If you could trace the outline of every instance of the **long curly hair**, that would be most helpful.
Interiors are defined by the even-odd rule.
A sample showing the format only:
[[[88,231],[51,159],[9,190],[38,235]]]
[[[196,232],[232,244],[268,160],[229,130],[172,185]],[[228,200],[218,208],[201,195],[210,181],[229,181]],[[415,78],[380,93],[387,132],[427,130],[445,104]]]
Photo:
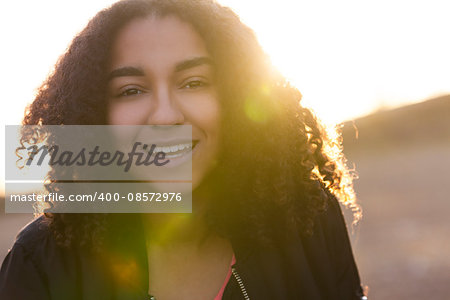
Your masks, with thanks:
[[[326,130],[310,110],[302,106],[300,92],[272,67],[251,29],[244,25],[233,11],[211,0],[180,1],[174,0],[123,0],[98,13],[74,39],[68,49],[60,58],[53,72],[41,86],[33,103],[28,107],[23,121],[23,125],[84,125],[107,124],[107,74],[111,53],[112,44],[119,30],[132,20],[149,16],[163,17],[167,15],[174,15],[193,26],[203,39],[216,67],[218,92],[222,110],[220,143],[221,147],[217,165],[200,187],[208,191],[211,198],[205,218],[210,229],[228,238],[241,238],[270,243],[293,232],[311,234],[316,216],[326,209],[328,200],[334,196],[354,209],[355,219],[359,219],[360,213],[352,187],[352,175],[346,166],[342,151],[340,135],[334,129]],[[123,214],[46,214],[51,229],[60,244],[66,246],[77,244],[98,248],[109,231],[127,233],[126,219],[137,219]]]

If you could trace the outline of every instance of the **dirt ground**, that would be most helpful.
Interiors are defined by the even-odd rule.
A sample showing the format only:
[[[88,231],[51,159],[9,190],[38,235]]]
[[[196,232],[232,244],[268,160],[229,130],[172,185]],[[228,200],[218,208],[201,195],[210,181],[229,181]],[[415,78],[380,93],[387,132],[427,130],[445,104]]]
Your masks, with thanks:
[[[396,299],[401,300],[449,299],[450,291],[450,198],[448,192],[450,184],[450,140],[449,143],[384,149],[380,152],[373,152],[358,151],[348,156],[350,163],[355,163],[360,178],[355,183],[355,188],[364,211],[363,218],[351,237],[362,280],[369,290],[369,299],[374,300]],[[6,215],[2,212],[0,219],[0,261],[3,259],[12,243],[15,235],[32,217],[31,215]]]
[[[368,155],[361,153],[350,158],[355,164],[360,178],[355,183],[355,188],[364,211],[363,218],[352,236],[354,251],[363,283],[369,287],[369,299],[375,300],[392,299],[418,300],[427,299],[448,299],[450,292],[450,200],[448,189],[450,182],[450,143],[439,146],[402,148],[381,153]]]

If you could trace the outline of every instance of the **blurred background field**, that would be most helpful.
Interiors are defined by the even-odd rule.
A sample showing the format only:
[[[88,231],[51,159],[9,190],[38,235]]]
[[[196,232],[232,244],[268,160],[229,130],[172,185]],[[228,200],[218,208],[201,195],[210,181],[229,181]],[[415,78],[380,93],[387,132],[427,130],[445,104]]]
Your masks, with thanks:
[[[369,290],[369,300],[398,299],[411,300],[434,299],[446,299],[450,293],[450,201],[448,191],[450,184],[450,96],[441,97],[391,110],[379,111],[351,122],[346,122],[343,127],[344,147],[350,165],[355,165],[359,178],[355,183],[355,188],[364,213],[362,221],[354,228],[349,228],[356,258],[363,283]],[[2,210],[0,218],[0,259],[3,260],[17,233],[33,216],[6,214]],[[347,218],[351,215],[346,211]],[[2,202],[1,209],[5,208]]]
[[[345,124],[343,129],[344,141],[344,149],[350,164],[354,163],[359,177],[355,182],[356,193],[363,209],[363,219],[355,229],[352,241],[363,284],[369,286],[369,299],[381,300],[386,299],[447,299],[450,292],[450,234],[450,197],[448,193],[450,182],[450,95],[387,111],[381,111]],[[354,125],[357,129],[357,140]]]

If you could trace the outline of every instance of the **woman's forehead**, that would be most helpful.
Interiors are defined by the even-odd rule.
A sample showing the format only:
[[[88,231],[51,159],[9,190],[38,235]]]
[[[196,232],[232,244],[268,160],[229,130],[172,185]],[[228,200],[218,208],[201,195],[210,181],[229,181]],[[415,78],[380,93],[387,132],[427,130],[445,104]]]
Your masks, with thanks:
[[[112,68],[123,65],[149,63],[155,64],[168,63],[174,63],[185,60],[188,57],[204,57],[208,56],[208,51],[202,38],[193,27],[193,26],[172,15],[162,17],[152,16],[134,19],[120,30],[113,44],[112,51]]]

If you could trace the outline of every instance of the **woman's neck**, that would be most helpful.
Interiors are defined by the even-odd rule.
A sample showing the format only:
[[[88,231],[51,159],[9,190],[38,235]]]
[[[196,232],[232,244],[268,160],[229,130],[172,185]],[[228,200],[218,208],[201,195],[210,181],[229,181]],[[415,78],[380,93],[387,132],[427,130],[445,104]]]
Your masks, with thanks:
[[[147,244],[164,248],[168,248],[184,246],[190,246],[199,247],[208,236],[209,232],[202,216],[197,213],[167,213],[163,214],[146,214],[142,216],[146,235]]]
[[[229,268],[233,253],[232,245],[228,240],[208,230],[202,215],[194,214],[151,214],[143,216],[143,222],[146,229],[149,289],[148,293],[162,299],[178,299],[180,293],[187,299],[211,299],[216,296],[223,283]]]
[[[205,221],[205,215],[208,210],[208,203],[213,200],[209,189],[199,187],[193,191],[192,200],[192,213],[164,213],[142,214],[142,221],[146,235],[146,240],[148,245],[157,246],[158,248],[169,249],[175,247],[191,247],[199,249],[205,242],[213,237],[217,237],[217,235],[212,233],[209,229]]]

